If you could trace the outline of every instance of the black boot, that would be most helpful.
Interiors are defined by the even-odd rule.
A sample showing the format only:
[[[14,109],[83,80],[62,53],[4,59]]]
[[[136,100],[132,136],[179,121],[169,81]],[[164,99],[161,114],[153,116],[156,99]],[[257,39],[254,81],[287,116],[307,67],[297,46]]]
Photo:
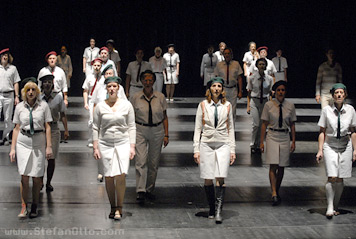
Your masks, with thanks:
[[[224,201],[225,187],[221,186],[216,186],[216,215],[215,213],[216,224],[221,224],[223,219],[222,216],[222,210]]]
[[[31,207],[31,211],[29,215],[29,218],[36,218],[38,215],[37,208],[37,204],[32,204]]]
[[[209,219],[213,219],[215,215],[215,196],[214,185],[204,186],[204,187],[208,203],[210,208],[208,217]]]

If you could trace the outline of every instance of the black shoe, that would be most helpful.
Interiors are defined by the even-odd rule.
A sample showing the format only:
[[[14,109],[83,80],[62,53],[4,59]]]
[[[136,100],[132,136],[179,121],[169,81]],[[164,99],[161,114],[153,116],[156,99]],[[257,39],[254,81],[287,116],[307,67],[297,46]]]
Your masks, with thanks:
[[[36,218],[38,216],[37,205],[36,204],[32,204],[31,207],[31,211],[29,215],[29,218]]]
[[[46,192],[52,192],[54,189],[52,185],[48,184],[46,184]]]
[[[256,149],[257,148],[251,148],[251,153],[254,154],[257,152]]]
[[[145,200],[145,192],[139,192],[138,191],[136,200],[141,203],[143,203]]]
[[[145,195],[147,199],[151,200],[155,200],[156,198],[156,197],[153,193],[147,192],[146,191],[146,195]]]
[[[111,210],[109,215],[109,219],[114,219],[116,210],[116,207],[111,207]]]
[[[280,199],[279,201],[278,196],[272,196],[272,206],[276,206],[280,204]]]

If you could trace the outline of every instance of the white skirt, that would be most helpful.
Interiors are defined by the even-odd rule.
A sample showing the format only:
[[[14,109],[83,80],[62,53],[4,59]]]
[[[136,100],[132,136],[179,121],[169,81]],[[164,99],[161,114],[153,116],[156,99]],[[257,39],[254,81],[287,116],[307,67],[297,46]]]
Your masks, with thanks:
[[[328,140],[324,143],[323,148],[324,159],[326,172],[327,177],[332,177],[347,178],[351,177],[352,171],[352,145],[351,140],[347,137],[343,137],[337,145],[335,144],[338,140],[335,138],[334,142],[328,143]]]
[[[173,71],[169,70],[167,70],[167,72],[166,76],[164,80],[164,84],[178,84],[179,82],[178,76],[176,74],[177,70],[175,68]]]
[[[290,162],[289,157],[290,159],[290,138],[289,133],[272,131],[273,130],[269,130],[267,134],[266,141],[266,147],[265,151],[266,159],[266,164],[276,164],[280,166],[280,167],[284,167],[289,166]]]
[[[199,163],[200,171],[200,177],[204,179],[227,178],[230,161],[230,147],[228,144],[221,142],[213,142],[209,143],[201,142],[200,145],[200,165]]]
[[[128,171],[130,163],[130,158],[129,160],[130,152],[130,144],[127,140],[127,143],[120,143],[110,142],[99,140],[98,146],[101,155],[101,159],[103,164],[104,176],[108,177],[112,177],[118,175],[124,174],[128,174]]]
[[[19,132],[16,145],[16,151],[18,171],[20,175],[28,176],[33,177],[40,177],[44,176],[45,164],[45,153],[46,141],[45,132],[37,133],[30,137]]]

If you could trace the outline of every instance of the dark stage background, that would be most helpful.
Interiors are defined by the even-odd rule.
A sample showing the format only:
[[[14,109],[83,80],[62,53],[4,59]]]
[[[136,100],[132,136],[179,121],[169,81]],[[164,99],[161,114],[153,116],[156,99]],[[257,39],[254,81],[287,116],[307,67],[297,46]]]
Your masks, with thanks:
[[[154,47],[161,46],[166,51],[165,45],[175,42],[181,61],[180,83],[176,90],[176,96],[202,96],[204,91],[199,74],[202,55],[206,52],[206,46],[211,43],[217,46],[221,40],[234,50],[234,58],[242,64],[243,53],[248,50],[247,42],[255,41],[258,46],[266,45],[270,48],[268,58],[273,59],[276,48],[282,48],[288,61],[289,97],[314,97],[317,68],[326,58],[324,52],[329,46],[337,51],[337,59],[343,67],[344,79],[351,95],[355,94],[356,87],[353,83],[354,55],[356,48],[354,41],[356,32],[355,1],[203,1],[153,1],[74,1],[36,1],[1,1],[1,35],[0,48],[10,47],[14,59],[14,63],[18,68],[21,78],[36,76],[41,68],[46,65],[44,58],[45,54],[53,49],[59,52],[61,46],[66,45],[72,60],[74,70],[70,95],[80,95],[84,75],[82,71],[82,56],[85,47],[89,46],[89,39],[91,35],[96,38],[98,47],[103,46],[108,38],[114,39],[122,60],[122,77],[129,62],[135,59],[134,50],[139,45],[145,48],[145,60],[152,56]]]

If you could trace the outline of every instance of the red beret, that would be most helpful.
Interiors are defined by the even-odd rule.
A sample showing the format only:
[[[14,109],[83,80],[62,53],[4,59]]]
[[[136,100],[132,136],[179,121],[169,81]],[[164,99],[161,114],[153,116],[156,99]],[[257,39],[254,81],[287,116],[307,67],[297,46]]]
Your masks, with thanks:
[[[99,61],[101,63],[104,61],[100,58],[97,58],[91,61],[91,65],[92,65],[97,61]]]
[[[52,52],[47,53],[45,57],[45,60],[49,60],[48,59],[50,55],[54,55],[57,56],[57,53],[54,51],[50,51]]]
[[[259,52],[264,49],[264,50],[268,51],[268,47],[266,46],[262,46],[258,48],[257,51]]]
[[[0,56],[1,55],[5,53],[8,53],[9,52],[9,48],[5,48],[6,49],[2,49],[0,52]]]
[[[100,54],[102,50],[107,50],[105,51],[109,52],[109,49],[108,48],[104,46],[105,47],[100,48],[99,54]]]

